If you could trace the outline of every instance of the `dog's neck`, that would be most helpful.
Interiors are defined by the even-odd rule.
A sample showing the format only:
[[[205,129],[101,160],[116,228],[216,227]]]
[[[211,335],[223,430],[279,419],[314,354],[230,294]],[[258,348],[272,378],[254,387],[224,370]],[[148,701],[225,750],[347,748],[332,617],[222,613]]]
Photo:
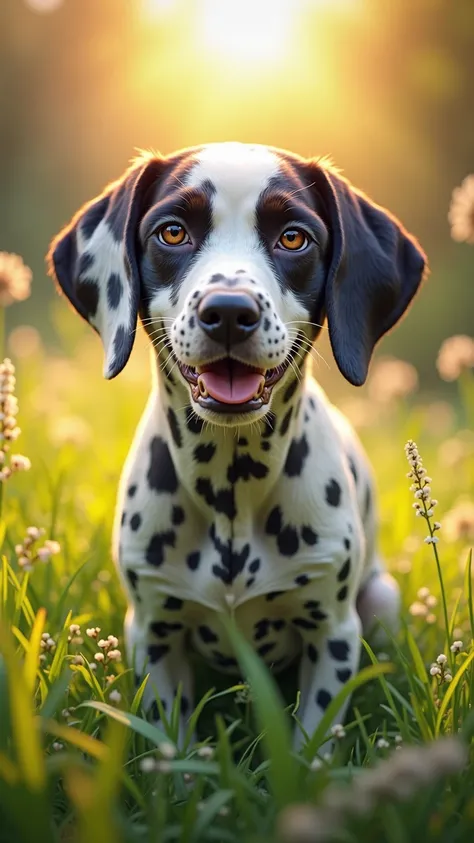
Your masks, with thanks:
[[[178,381],[178,377],[158,370],[157,379],[158,411],[167,418],[160,423],[160,434],[165,427],[167,442],[177,474],[183,486],[218,527],[220,533],[227,532],[226,525],[235,528],[237,518],[239,532],[249,526],[260,506],[267,500],[279,478],[283,475],[296,476],[298,464],[307,445],[303,431],[304,415],[307,411],[303,404],[303,385],[305,374],[304,369],[287,381],[274,397],[271,412],[261,421],[235,427],[207,424],[192,410],[188,388]]]

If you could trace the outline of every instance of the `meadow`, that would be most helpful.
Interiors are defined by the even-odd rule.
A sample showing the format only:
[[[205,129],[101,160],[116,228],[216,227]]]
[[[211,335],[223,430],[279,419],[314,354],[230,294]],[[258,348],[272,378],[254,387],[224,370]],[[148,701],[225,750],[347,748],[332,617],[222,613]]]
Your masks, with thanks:
[[[242,677],[229,688],[229,680],[202,667],[198,703],[189,718],[188,743],[183,750],[175,746],[179,699],[161,730],[147,722],[141,708],[142,687],[136,689],[122,649],[124,598],[110,556],[110,533],[119,472],[147,394],[149,379],[148,351],[143,339],[122,376],[108,385],[102,380],[99,343],[59,299],[51,316],[61,342],[47,350],[35,328],[21,325],[2,338],[3,352],[10,360],[0,370],[1,479],[0,784],[0,841],[28,843],[151,843],[157,841],[244,843],[309,843],[330,840],[401,843],[418,840],[452,843],[471,839],[474,826],[474,770],[469,763],[474,722],[471,706],[474,677],[474,622],[470,544],[474,537],[474,382],[471,371],[474,344],[468,340],[448,343],[437,363],[442,375],[453,382],[449,400],[416,395],[416,370],[401,361],[379,359],[364,394],[354,391],[343,407],[356,425],[374,466],[379,492],[381,547],[401,587],[403,604],[401,632],[382,652],[365,643],[360,673],[340,693],[354,692],[346,724],[334,728],[335,753],[327,753],[327,727],[339,700],[333,701],[319,729],[298,756],[291,751],[291,730],[298,717],[298,697],[292,672],[277,684],[237,631],[232,632]],[[199,743],[190,742],[196,726]]]

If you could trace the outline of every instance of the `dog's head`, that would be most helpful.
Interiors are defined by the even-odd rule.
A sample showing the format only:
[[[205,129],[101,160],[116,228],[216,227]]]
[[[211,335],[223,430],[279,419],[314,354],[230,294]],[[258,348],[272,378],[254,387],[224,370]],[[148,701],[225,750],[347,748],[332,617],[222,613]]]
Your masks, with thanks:
[[[419,287],[426,262],[420,247],[393,216],[356,190],[327,164],[263,146],[226,143],[191,149],[169,157],[145,156],[98,198],[84,207],[54,241],[48,258],[58,284],[80,314],[100,333],[105,349],[105,377],[114,378],[126,364],[132,348],[138,315],[156,347],[169,358],[180,385],[197,414],[215,423],[240,424],[263,417],[293,369],[300,366],[326,317],[334,356],[343,375],[355,386],[364,383],[375,343],[401,318]]]

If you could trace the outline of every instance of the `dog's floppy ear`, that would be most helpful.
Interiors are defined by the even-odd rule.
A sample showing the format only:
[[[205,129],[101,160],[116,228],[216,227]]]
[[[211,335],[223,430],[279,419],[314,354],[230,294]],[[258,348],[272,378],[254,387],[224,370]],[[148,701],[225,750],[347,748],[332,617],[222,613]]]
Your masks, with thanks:
[[[325,303],[330,339],[335,359],[342,374],[354,385],[362,385],[365,381],[374,347],[381,337],[395,325],[407,308],[418,289],[423,277],[426,259],[416,240],[407,233],[398,220],[387,211],[372,202],[324,164],[317,164],[311,173],[331,235],[330,254],[327,271]]]
[[[79,314],[91,324],[101,337],[105,352],[104,376],[109,379],[120,373],[129,358],[134,340],[139,302],[140,288],[137,249],[137,231],[145,193],[157,175],[160,160],[150,159],[130,168],[122,179],[110,185],[101,196],[84,206],[52,242],[48,256],[49,271]]]

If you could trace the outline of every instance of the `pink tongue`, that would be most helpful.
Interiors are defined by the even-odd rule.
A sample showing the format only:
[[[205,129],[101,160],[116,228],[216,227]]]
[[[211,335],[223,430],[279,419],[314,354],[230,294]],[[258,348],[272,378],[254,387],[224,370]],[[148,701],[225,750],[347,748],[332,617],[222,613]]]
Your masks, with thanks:
[[[249,401],[257,392],[263,376],[257,372],[252,372],[248,367],[235,361],[231,364],[227,361],[220,361],[212,365],[212,371],[201,372],[201,376],[208,392],[214,399],[227,404],[237,404]]]

